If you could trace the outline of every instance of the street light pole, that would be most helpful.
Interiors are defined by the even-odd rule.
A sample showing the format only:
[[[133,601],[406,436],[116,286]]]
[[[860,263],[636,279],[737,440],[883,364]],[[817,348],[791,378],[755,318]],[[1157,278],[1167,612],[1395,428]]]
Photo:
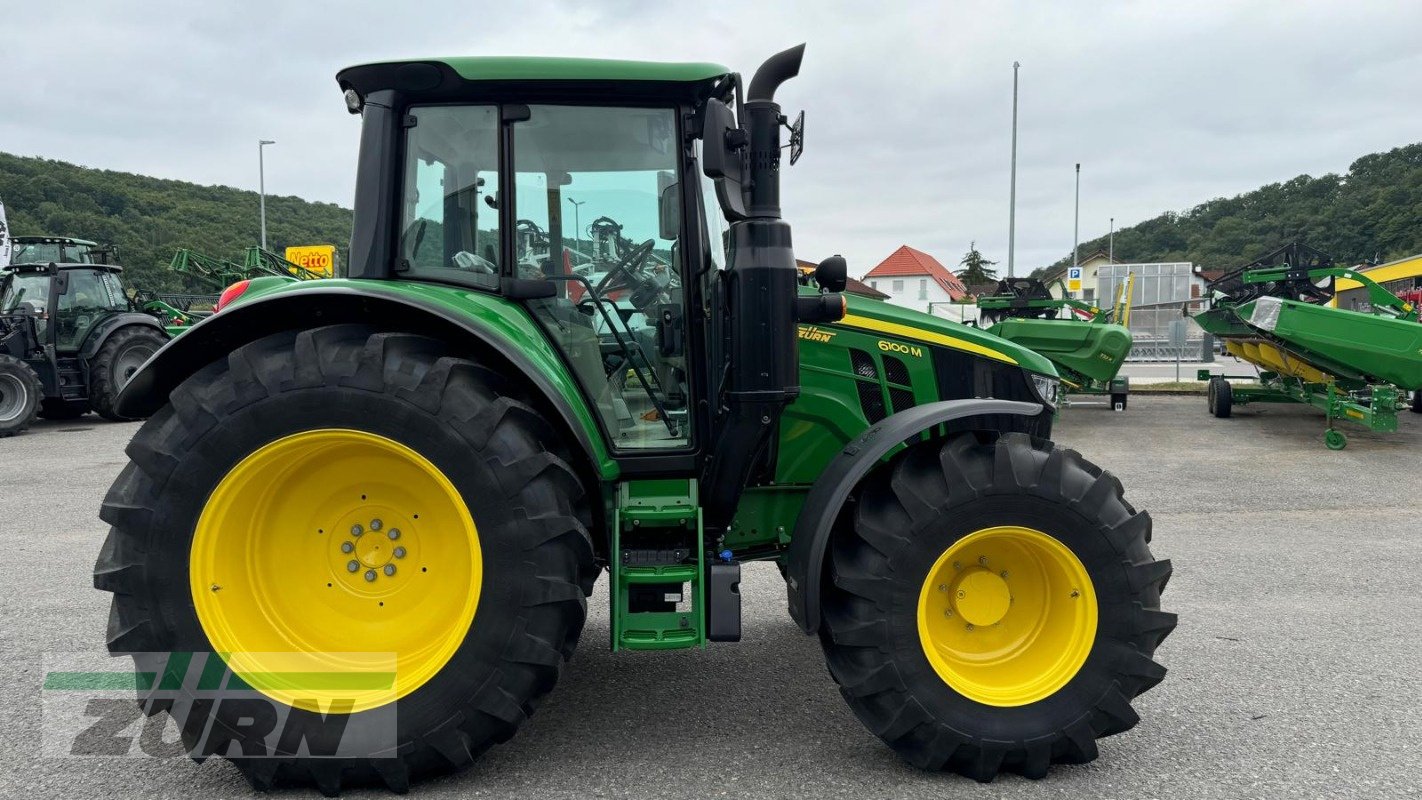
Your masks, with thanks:
[[[261,246],[263,250],[267,250],[267,239],[265,205],[264,170],[264,146],[275,144],[275,140],[259,140],[259,198],[260,212]]]
[[[1010,185],[1008,262],[1007,269],[1009,278],[1014,277],[1015,252],[1015,202],[1017,151],[1018,108],[1018,74],[1020,66],[1019,62],[1014,61],[1011,145],[1011,170]]]
[[[1114,217],[1111,216],[1108,239],[1108,262],[1114,263]]]
[[[1073,267],[1079,267],[1079,199],[1080,177],[1080,165],[1078,162],[1075,166],[1076,179],[1075,177],[1075,201],[1074,224],[1073,253]]]
[[[569,196],[568,202],[574,206],[575,212],[575,249],[579,251],[578,255],[580,255],[581,241],[580,213],[580,206],[588,201],[577,201]]]

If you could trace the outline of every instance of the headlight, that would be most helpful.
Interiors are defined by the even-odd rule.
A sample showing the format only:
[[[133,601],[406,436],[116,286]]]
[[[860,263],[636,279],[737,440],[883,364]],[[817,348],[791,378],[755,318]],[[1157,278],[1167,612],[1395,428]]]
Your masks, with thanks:
[[[1035,390],[1040,399],[1053,410],[1057,409],[1060,387],[1060,382],[1058,378],[1032,373],[1031,376]]]

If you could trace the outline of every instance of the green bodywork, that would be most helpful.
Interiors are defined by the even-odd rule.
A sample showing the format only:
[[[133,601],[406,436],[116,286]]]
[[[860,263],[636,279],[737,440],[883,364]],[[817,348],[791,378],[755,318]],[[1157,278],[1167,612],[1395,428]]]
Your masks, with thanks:
[[[828,462],[850,441],[887,414],[942,399],[934,353],[966,360],[962,363],[1009,368],[1056,378],[1054,363],[1038,353],[985,331],[871,299],[848,296],[845,321],[822,325],[799,326],[801,393],[781,418],[774,485],[749,487],[743,494],[736,517],[724,541],[707,544],[732,549],[740,559],[777,557],[788,540],[806,493]],[[599,431],[597,416],[566,363],[522,304],[488,292],[428,282],[333,279],[310,282],[270,276],[256,279],[229,308],[280,295],[349,290],[420,304],[465,321],[494,338],[516,343],[563,399],[586,431]],[[609,487],[621,478],[615,452],[602,436],[592,436],[593,466],[598,477]],[[873,365],[875,378],[857,374],[850,352]],[[904,371],[890,374],[886,359],[897,361]]]
[[[1262,368],[1257,375],[1212,376],[1207,369],[1199,371],[1200,380],[1221,377],[1246,380],[1230,385],[1234,406],[1257,402],[1298,402],[1323,410],[1328,426],[1325,442],[1332,449],[1342,449],[1347,439],[1331,427],[1334,419],[1345,419],[1376,431],[1397,430],[1397,412],[1405,408],[1406,390],[1422,390],[1422,330],[1417,309],[1362,274],[1347,268],[1327,267],[1307,270],[1308,281],[1342,277],[1360,282],[1368,293],[1372,314],[1281,297],[1261,296],[1240,303],[1218,295],[1208,308],[1192,317],[1205,331],[1223,339],[1229,352]],[[1270,284],[1293,276],[1286,267],[1248,270],[1240,275],[1243,284]],[[1262,347],[1271,352],[1261,356],[1252,349]]]
[[[1106,384],[1115,378],[1131,349],[1132,339],[1129,329],[1120,325],[1068,319],[1034,319],[1008,318],[988,328],[989,332],[1030,349],[1048,358],[1059,367],[1064,378],[1080,387],[1089,387],[1091,383]]]

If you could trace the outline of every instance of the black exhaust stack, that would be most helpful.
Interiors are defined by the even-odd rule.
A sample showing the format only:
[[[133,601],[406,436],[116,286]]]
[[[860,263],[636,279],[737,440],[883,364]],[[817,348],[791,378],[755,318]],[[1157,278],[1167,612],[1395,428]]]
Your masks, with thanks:
[[[701,490],[705,523],[712,531],[728,528],[743,490],[776,433],[782,411],[799,393],[796,305],[798,273],[792,247],[790,226],[780,218],[780,132],[785,120],[773,96],[782,83],[798,75],[804,48],[802,44],[771,57],[757,70],[750,83],[740,128],[726,132],[747,148],[744,176],[744,218],[731,223],[729,264],[724,277],[724,305],[728,365],[724,390],[719,397],[719,433],[703,474]]]

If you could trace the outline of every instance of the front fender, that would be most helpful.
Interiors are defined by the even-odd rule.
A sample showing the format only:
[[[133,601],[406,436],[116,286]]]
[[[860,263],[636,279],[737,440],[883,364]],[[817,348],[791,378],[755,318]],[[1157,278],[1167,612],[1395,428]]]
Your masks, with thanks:
[[[122,327],[137,325],[151,329],[167,337],[167,332],[156,318],[149,314],[141,312],[123,312],[108,316],[88,334],[79,352],[82,359],[88,359],[93,357],[112,333]]]
[[[365,324],[380,330],[410,332],[444,340],[503,374],[530,382],[531,400],[570,444],[574,442],[593,474],[603,481],[615,478],[618,470],[600,437],[593,435],[600,429],[572,376],[533,319],[518,305],[498,296],[431,284],[402,283],[391,288],[372,281],[325,280],[299,283],[223,309],[167,343],[128,381],[117,400],[118,413],[132,417],[149,417],[165,405],[169,394],[194,372],[243,345],[277,332],[348,323]]]
[[[902,443],[947,422],[966,418],[993,415],[1034,416],[1044,411],[1044,406],[1035,403],[990,399],[965,399],[936,402],[914,407],[886,418],[843,447],[825,468],[810,490],[797,520],[786,558],[786,577],[790,614],[805,633],[812,634],[818,631],[821,617],[821,587],[825,558],[833,526],[849,494],[869,472]]]

